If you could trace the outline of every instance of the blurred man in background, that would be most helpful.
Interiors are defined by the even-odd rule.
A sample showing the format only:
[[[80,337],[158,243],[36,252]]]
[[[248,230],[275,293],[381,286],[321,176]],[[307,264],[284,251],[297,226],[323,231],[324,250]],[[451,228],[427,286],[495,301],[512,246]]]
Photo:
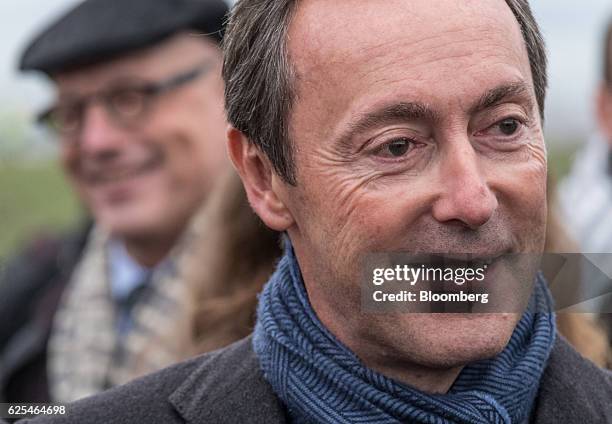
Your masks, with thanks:
[[[612,91],[612,21],[609,22],[605,35],[602,52],[602,78],[596,95],[596,117],[599,128],[599,132],[591,137],[584,149],[579,154],[569,175],[562,183],[560,187],[560,200],[566,216],[569,220],[568,224],[584,252],[612,252]]]
[[[601,79],[596,96],[596,115],[599,131],[589,139],[586,145],[579,153],[570,173],[559,186],[559,201],[563,215],[566,219],[566,228],[578,243],[581,251],[587,253],[607,253],[608,255],[591,256],[591,260],[606,274],[612,278],[612,264],[609,259],[612,252],[612,20],[610,20],[605,30],[602,47],[602,68]],[[589,281],[589,286],[585,288],[585,299],[596,298],[595,307],[607,314],[603,317],[607,323],[609,335],[612,339],[612,323],[610,319],[612,308],[612,293],[610,293],[609,279],[600,273],[600,279],[585,275],[585,281]]]
[[[61,162],[70,181],[95,221],[87,232],[50,246],[40,246],[9,265],[2,284],[2,315],[0,383],[0,397],[4,401],[67,401],[86,396],[183,358],[174,346],[155,341],[167,336],[172,314],[183,307],[184,292],[178,263],[190,238],[190,222],[207,198],[218,176],[230,169],[224,147],[225,117],[223,107],[222,56],[219,48],[227,5],[221,0],[134,0],[124,1],[88,0],[75,7],[36,37],[22,55],[21,70],[38,70],[49,76],[57,88],[56,102],[38,118],[58,133]]]

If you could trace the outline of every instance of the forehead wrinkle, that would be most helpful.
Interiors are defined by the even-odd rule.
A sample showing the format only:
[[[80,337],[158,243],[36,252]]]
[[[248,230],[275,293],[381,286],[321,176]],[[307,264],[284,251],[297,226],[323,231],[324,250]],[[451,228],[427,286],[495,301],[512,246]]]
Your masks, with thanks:
[[[395,75],[388,73],[387,69],[412,69],[412,79],[416,81],[427,75],[427,69],[434,63],[449,61],[463,61],[467,67],[480,66],[480,61],[498,56],[500,64],[507,64],[509,58],[518,65],[523,73],[530,72],[527,59],[523,61],[522,43],[516,46],[486,36],[490,31],[481,29],[482,39],[477,34],[465,39],[454,38],[448,43],[448,34],[438,34],[421,38],[416,42],[408,41],[404,38],[394,40],[390,43],[379,42],[375,44],[354,49],[334,49],[327,56],[321,50],[308,52],[309,61],[303,55],[302,60],[296,61],[297,91],[311,85],[315,87],[321,84],[334,86],[340,82],[347,83],[346,76],[348,72],[356,76],[369,78],[371,82],[385,83],[391,81],[401,81],[407,74],[403,72]],[[483,48],[474,51],[472,47],[477,40]],[[398,55],[399,50],[412,50],[409,55]],[[483,46],[483,38],[490,41]],[[463,28],[456,33],[467,32]],[[325,78],[319,77],[326,74]],[[306,54],[302,49],[302,55]]]
[[[415,34],[408,31],[403,37],[399,37],[391,41],[387,40],[378,42],[375,44],[359,48],[357,52],[361,52],[365,55],[375,54],[377,50],[382,49],[388,50],[393,47],[400,49],[404,49],[408,48],[419,52],[429,52],[438,47],[451,47],[457,44],[471,43],[475,41],[480,41],[484,38],[487,39],[490,34],[490,28],[483,27],[479,28],[471,27],[467,28],[458,26],[454,28],[447,28],[434,33],[427,33],[416,39],[414,39]],[[460,36],[465,33],[465,37]],[[451,40],[448,39],[450,34]]]
[[[303,70],[340,62],[352,65],[356,62],[370,61],[374,58],[380,57],[378,50],[409,50],[414,52],[411,56],[416,60],[427,61],[428,56],[439,54],[440,49],[457,50],[458,44],[464,44],[469,48],[473,42],[497,38],[496,48],[507,42],[508,32],[512,32],[522,41],[520,30],[509,9],[505,11],[512,17],[512,30],[508,26],[508,22],[500,16],[485,16],[459,24],[439,20],[433,29],[428,21],[432,16],[422,15],[418,8],[399,8],[398,13],[402,14],[402,20],[384,21],[385,28],[378,28],[381,20],[376,20],[377,12],[373,17],[374,21],[368,21],[367,27],[349,24],[346,19],[340,21],[334,20],[335,15],[316,16],[312,13],[305,13],[303,8],[299,8],[301,17],[299,26],[293,20],[291,33],[298,39],[291,38],[291,50],[296,53],[296,59],[301,56],[299,66]],[[335,28],[334,37],[321,37],[330,27]],[[353,2],[338,0],[338,8],[345,8]],[[507,27],[504,36],[500,38],[500,27]],[[507,9],[507,5],[501,1],[502,6]]]
[[[359,70],[361,75],[381,73],[386,78],[390,77],[389,72],[381,72],[388,68],[400,67],[406,70],[412,70],[413,76],[419,76],[422,72],[419,68],[425,67],[425,75],[428,75],[427,69],[434,64],[449,61],[460,61],[465,68],[480,67],[483,60],[497,58],[500,64],[505,65],[509,63],[508,58],[523,71],[528,71],[528,60],[521,61],[522,51],[518,51],[511,46],[504,45],[493,40],[482,48],[476,51],[472,50],[472,43],[478,40],[474,38],[454,41],[446,44],[441,43],[436,46],[424,46],[412,49],[412,53],[406,56],[396,55],[397,49],[391,49],[379,55],[372,56],[366,61],[367,55],[365,54],[361,57],[355,57],[351,68],[357,69],[353,63],[368,63]],[[399,80],[406,74],[402,73],[391,80]],[[463,50],[461,46],[467,47]]]

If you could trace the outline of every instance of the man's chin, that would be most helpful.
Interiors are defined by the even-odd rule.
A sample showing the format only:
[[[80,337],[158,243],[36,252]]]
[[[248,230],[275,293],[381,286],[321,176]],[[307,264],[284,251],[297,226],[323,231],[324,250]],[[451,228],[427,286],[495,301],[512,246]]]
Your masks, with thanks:
[[[442,366],[447,367],[459,366],[476,361],[491,358],[500,353],[507,345],[520,317],[516,314],[500,314],[427,314],[423,321],[424,328],[423,337],[428,339],[428,343],[432,348],[433,352],[428,356],[440,362]]]
[[[105,230],[112,236],[119,239],[146,239],[161,231],[160,219],[156,219],[149,214],[143,214],[142,211],[131,211],[127,208],[112,208],[112,210],[104,210],[94,214],[97,224]]]
[[[386,325],[385,330],[379,333],[377,338],[383,337],[387,340],[378,340],[408,361],[428,368],[441,369],[460,367],[468,363],[493,357],[500,353],[506,346],[513,332],[520,315],[516,314],[435,314],[418,313],[399,316],[388,315],[389,320],[395,321],[393,325]]]

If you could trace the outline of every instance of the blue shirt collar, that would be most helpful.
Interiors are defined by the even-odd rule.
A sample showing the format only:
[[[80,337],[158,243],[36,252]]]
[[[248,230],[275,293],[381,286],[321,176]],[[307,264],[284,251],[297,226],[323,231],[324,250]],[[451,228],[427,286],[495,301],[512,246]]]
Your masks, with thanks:
[[[116,240],[110,240],[107,247],[108,257],[108,269],[110,280],[110,287],[113,298],[117,300],[125,300],[135,290],[148,282],[153,271],[153,268],[144,267],[137,263],[128,253],[123,242]]]

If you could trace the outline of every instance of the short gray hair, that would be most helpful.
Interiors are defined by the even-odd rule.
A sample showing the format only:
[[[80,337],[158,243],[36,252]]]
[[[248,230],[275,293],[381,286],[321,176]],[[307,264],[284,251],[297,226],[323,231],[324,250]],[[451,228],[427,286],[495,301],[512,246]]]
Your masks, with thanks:
[[[289,118],[295,96],[294,73],[287,51],[287,35],[293,15],[299,0],[239,0],[233,9],[226,32],[224,43],[223,77],[225,82],[225,103],[229,122],[253,142],[268,158],[277,174],[288,184],[296,185],[295,165],[292,146],[289,136]],[[527,0],[505,0],[520,25],[527,50],[540,114],[543,119],[547,79],[547,62],[544,42]]]

